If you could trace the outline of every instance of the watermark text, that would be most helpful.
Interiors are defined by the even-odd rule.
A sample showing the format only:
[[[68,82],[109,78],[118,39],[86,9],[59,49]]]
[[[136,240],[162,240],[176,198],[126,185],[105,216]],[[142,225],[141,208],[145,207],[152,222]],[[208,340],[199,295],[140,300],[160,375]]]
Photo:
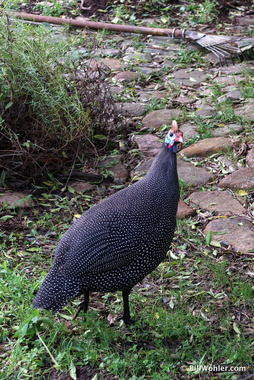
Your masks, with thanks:
[[[182,366],[182,370],[183,368],[185,371],[198,373],[207,372],[246,372],[249,368],[246,366],[232,366],[222,365],[218,364],[220,365],[196,365]]]

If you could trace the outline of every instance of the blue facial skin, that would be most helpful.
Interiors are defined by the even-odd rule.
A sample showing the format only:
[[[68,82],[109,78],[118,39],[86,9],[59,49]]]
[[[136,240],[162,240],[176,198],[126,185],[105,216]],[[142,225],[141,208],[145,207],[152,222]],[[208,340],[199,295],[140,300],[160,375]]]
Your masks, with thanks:
[[[174,133],[171,131],[169,131],[166,136],[165,139],[165,146],[173,152],[176,153],[177,151],[177,142],[175,141],[175,137],[176,137]]]

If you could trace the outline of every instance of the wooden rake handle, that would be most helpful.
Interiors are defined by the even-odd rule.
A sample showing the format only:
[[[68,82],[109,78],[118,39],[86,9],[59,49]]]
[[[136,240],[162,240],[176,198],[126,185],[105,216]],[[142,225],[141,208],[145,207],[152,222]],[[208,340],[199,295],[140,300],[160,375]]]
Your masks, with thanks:
[[[3,12],[8,16],[12,16],[21,19],[30,21],[50,23],[53,24],[61,25],[65,24],[83,28],[96,29],[96,30],[103,29],[120,32],[129,33],[135,33],[148,35],[159,36],[165,36],[173,38],[185,38],[185,30],[177,28],[170,29],[156,28],[144,27],[128,25],[113,24],[109,23],[88,21],[85,19],[69,19],[47,16],[25,13],[23,13],[8,11]]]

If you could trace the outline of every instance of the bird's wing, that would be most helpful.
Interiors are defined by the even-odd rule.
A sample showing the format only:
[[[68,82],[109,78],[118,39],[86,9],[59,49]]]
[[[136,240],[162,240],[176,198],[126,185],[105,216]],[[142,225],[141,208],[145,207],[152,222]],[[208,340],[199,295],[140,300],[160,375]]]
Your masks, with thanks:
[[[58,247],[55,258],[55,263],[61,263],[63,270],[72,273],[75,267],[76,274],[82,276],[89,273],[96,273],[108,271],[124,266],[134,260],[140,250],[141,246],[145,244],[146,238],[144,231],[142,231],[142,239],[140,239],[140,226],[145,224],[145,220],[136,217],[132,220],[113,218],[111,214],[110,223],[106,218],[97,225],[86,223],[84,229],[80,228],[76,228],[74,234],[64,236]]]

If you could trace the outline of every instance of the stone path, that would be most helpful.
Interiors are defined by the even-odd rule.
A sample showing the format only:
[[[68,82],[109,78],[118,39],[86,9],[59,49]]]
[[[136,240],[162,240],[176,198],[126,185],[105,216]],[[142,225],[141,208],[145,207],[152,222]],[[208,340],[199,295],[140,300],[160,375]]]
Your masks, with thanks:
[[[199,211],[206,213],[208,222],[203,232],[213,231],[213,239],[225,245],[230,249],[244,253],[250,253],[254,248],[254,227],[253,223],[254,205],[251,193],[254,188],[254,165],[253,160],[254,154],[253,141],[246,140],[245,126],[254,122],[253,105],[253,98],[243,99],[241,91],[241,81],[249,80],[243,74],[247,70],[253,74],[254,62],[250,61],[237,64],[227,67],[200,68],[196,69],[190,68],[175,69],[174,64],[171,59],[176,57],[179,46],[168,40],[165,49],[161,49],[165,44],[165,38],[156,37],[149,39],[141,53],[132,46],[122,51],[122,57],[114,61],[115,67],[111,66],[113,82],[113,90],[121,88],[128,93],[128,87],[132,87],[135,92],[135,98],[130,102],[121,102],[121,113],[132,118],[140,118],[143,131],[159,131],[162,126],[171,124],[172,119],[181,119],[183,111],[194,112],[205,121],[214,122],[210,138],[201,139],[196,143],[191,144],[179,153],[178,166],[179,178],[191,187],[194,191],[188,197],[179,203],[178,217],[189,217]],[[160,139],[156,134],[148,133],[135,135],[135,140],[146,159],[132,174],[136,175],[145,171],[150,167],[152,159],[157,153],[160,146]],[[220,105],[230,98],[236,116],[240,116],[239,121],[226,123],[220,122],[220,110],[216,106],[211,88],[216,85],[221,87]],[[153,74],[163,72],[167,64],[171,68],[167,74],[162,75],[165,81],[159,85],[151,79],[150,83],[141,89],[139,84],[139,80],[143,73]],[[194,140],[199,133],[197,126],[193,122],[186,121],[182,125],[185,139],[188,144],[188,139]],[[144,107],[154,100],[166,99],[166,107],[146,112]],[[241,149],[242,142],[248,143],[245,155],[246,163],[239,155],[239,164],[236,155]],[[132,63],[132,71],[125,71],[127,62]],[[178,94],[171,96],[177,89]],[[241,194],[240,189],[246,190]],[[107,64],[102,57],[101,61]],[[178,105],[172,108],[171,104]]]
[[[103,47],[93,52],[94,60],[87,62],[95,73],[100,67],[107,67],[108,75],[105,79],[115,97],[118,112],[128,120],[128,124],[135,126],[133,135],[136,146],[144,155],[143,163],[133,170],[131,176],[139,175],[148,169],[161,144],[161,138],[166,127],[171,125],[172,119],[176,119],[184,134],[186,147],[178,154],[178,171],[180,180],[189,186],[188,196],[179,203],[178,217],[194,217],[197,212],[205,213],[207,220],[203,233],[213,232],[212,239],[231,250],[247,254],[254,254],[254,199],[254,142],[251,138],[254,121],[254,96],[247,84],[253,80],[254,62],[250,60],[225,67],[209,64],[206,57],[197,64],[194,57],[189,64],[179,62],[181,58],[181,52],[193,52],[194,47],[183,47],[171,40],[164,37],[144,37],[137,43],[137,37],[130,35],[111,35],[103,40]],[[120,160],[109,168],[120,181],[126,182],[129,174]],[[80,47],[79,53],[85,50]]]

